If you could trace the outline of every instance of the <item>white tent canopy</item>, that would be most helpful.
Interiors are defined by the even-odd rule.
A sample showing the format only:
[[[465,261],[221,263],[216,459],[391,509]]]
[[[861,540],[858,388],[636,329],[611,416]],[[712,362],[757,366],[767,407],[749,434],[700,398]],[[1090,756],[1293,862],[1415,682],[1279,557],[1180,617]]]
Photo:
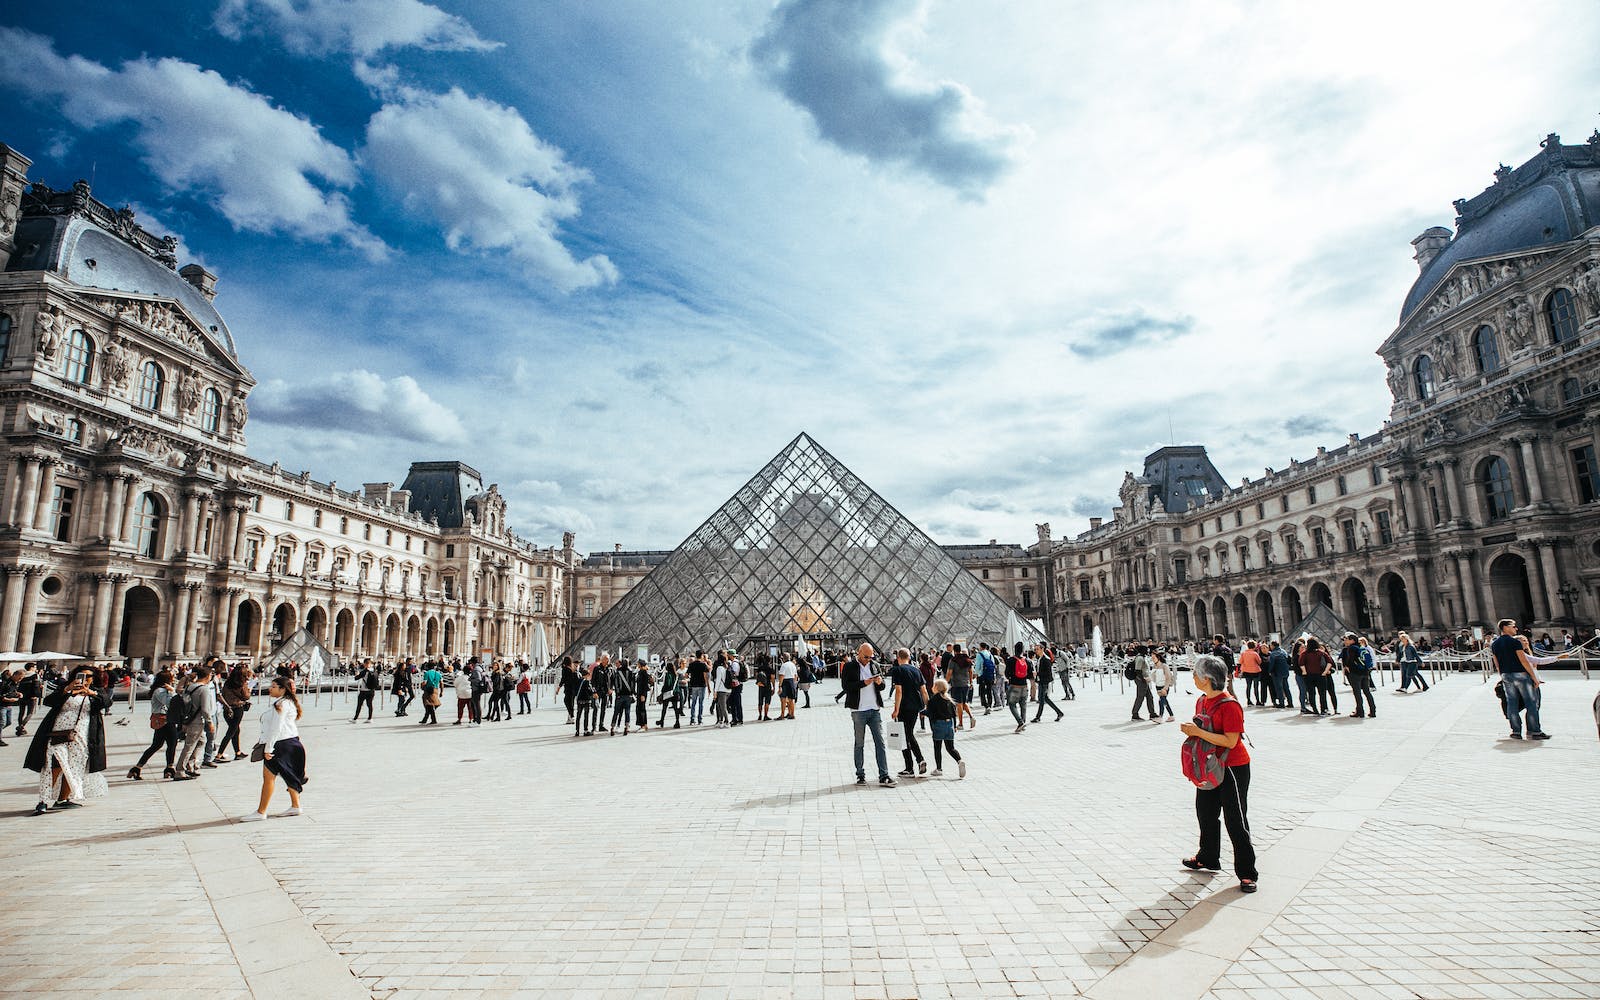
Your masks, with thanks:
[[[549,649],[544,624],[535,624],[532,635],[530,656],[533,666],[540,667],[547,665],[549,657]]]

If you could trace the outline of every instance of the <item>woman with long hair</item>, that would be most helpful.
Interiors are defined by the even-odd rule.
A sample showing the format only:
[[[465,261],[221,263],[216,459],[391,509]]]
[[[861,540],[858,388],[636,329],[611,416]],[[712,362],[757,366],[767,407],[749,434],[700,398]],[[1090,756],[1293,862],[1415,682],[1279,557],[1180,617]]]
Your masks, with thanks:
[[[138,761],[127,773],[127,777],[133,780],[142,780],[142,768],[154,754],[164,748],[165,762],[164,778],[171,779],[175,777],[174,762],[180,729],[179,720],[169,714],[168,710],[175,690],[175,679],[171,670],[163,669],[155,676],[150,697],[150,726],[153,732],[151,742]]]
[[[249,682],[253,675],[245,664],[241,663],[235,665],[229,673],[221,693],[221,698],[226,728],[218,747],[218,754],[213,763],[224,763],[242,756],[240,745],[240,730],[251,705]],[[230,742],[233,748],[231,757],[226,756]]]
[[[110,688],[97,683],[96,668],[85,666],[74,670],[68,680],[41,700],[49,710],[28,749],[24,767],[39,774],[39,800],[33,815],[40,815],[53,808],[70,808],[82,805],[85,797],[101,797],[108,793],[103,773],[106,765],[103,713],[113,705]]]
[[[282,778],[288,790],[291,807],[278,815],[283,817],[300,816],[300,794],[306,781],[306,755],[298,735],[298,723],[303,711],[297,696],[293,680],[287,677],[275,677],[268,688],[270,702],[260,715],[261,729],[257,747],[262,751],[263,775],[258,809],[241,817],[241,822],[251,822],[265,819],[277,779]]]

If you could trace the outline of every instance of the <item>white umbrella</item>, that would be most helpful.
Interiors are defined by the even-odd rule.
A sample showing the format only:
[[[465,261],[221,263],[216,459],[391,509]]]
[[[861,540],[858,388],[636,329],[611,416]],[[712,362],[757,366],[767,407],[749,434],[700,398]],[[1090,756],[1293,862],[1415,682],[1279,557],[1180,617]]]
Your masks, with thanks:
[[[64,661],[79,660],[85,660],[89,658],[80,654],[49,651],[41,652],[17,652],[0,654],[0,662],[12,663],[20,662]]]
[[[541,667],[545,665],[549,655],[545,630],[543,624],[536,624],[532,638],[532,649],[529,653],[535,667]]]

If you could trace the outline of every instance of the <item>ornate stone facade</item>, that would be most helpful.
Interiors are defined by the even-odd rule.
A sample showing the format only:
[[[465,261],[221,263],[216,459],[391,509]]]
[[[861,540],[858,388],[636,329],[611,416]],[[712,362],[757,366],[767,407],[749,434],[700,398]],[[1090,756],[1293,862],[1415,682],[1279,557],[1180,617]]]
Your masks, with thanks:
[[[511,533],[499,489],[462,463],[416,463],[403,490],[385,482],[350,491],[250,459],[244,446],[252,377],[239,360],[230,331],[211,305],[216,278],[196,264],[175,272],[177,240],[147,234],[128,210],[114,211],[95,199],[83,181],[64,193],[36,184],[25,195],[27,158],[0,144],[0,149],[0,430],[0,573],[0,651],[60,649],[106,661],[187,662],[211,652],[258,657],[302,625],[344,655],[424,656],[485,652],[524,657],[534,649],[534,629],[544,629],[547,650],[561,649],[570,638],[570,575],[579,558],[569,533],[558,547],[539,548]],[[442,476],[456,485],[454,491],[434,491]],[[413,485],[429,494],[413,503]]]

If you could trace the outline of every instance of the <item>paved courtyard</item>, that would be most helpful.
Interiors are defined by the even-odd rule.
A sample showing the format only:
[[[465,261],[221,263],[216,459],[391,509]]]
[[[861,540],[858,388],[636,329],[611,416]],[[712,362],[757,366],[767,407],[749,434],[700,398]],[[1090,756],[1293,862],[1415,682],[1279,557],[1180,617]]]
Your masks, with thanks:
[[[23,746],[12,740],[0,803],[5,919],[0,935],[0,994],[232,997],[835,997],[1354,998],[1600,997],[1600,749],[1589,707],[1600,684],[1562,675],[1545,689],[1546,744],[1510,742],[1489,685],[1463,674],[1420,696],[1381,690],[1378,720],[1304,719],[1294,712],[1252,711],[1251,819],[1264,870],[1261,892],[1242,897],[1230,875],[1194,876],[1176,865],[1195,845],[1192,791],[1178,771],[1176,726],[1132,723],[1115,679],[1088,686],[1060,724],[1047,720],[1018,736],[998,713],[958,739],[971,776],[905,781],[896,789],[854,786],[847,714],[824,685],[799,720],[573,740],[558,710],[496,726],[417,728],[414,717],[351,726],[345,700],[309,704],[302,734],[311,758],[306,816],[241,827],[230,820],[253,806],[259,769],[235,762],[186,784],[121,779],[146,734],[145,707],[111,734],[112,796],[85,809],[32,818],[33,787],[16,776]]]

